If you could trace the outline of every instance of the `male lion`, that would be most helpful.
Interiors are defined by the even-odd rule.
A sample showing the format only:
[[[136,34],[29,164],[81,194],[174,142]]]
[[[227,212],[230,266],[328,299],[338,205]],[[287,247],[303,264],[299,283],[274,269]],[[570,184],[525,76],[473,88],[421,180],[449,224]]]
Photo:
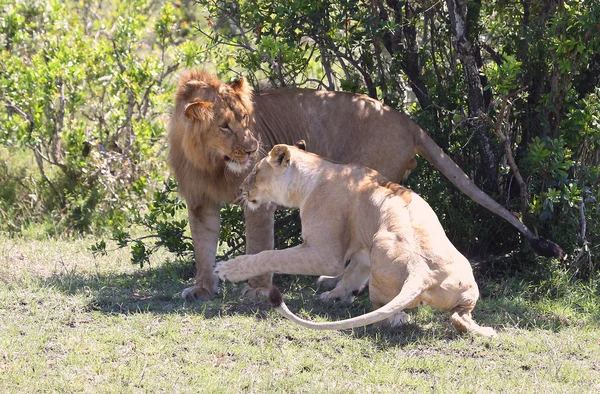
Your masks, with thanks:
[[[293,321],[307,327],[318,329],[347,329],[385,320],[392,326],[406,322],[408,317],[402,310],[425,304],[451,312],[451,322],[457,330],[491,336],[496,335],[492,328],[478,326],[470,316],[480,294],[469,262],[449,241],[433,210],[419,195],[390,181],[375,171],[364,167],[333,163],[294,147],[285,145],[276,145],[266,157],[260,161],[242,185],[242,196],[251,209],[269,201],[301,211],[303,245],[276,251],[264,251],[254,255],[244,255],[218,264],[214,272],[223,280],[239,281],[270,272],[309,275],[340,275],[344,270],[344,261],[359,252],[368,255],[366,262],[370,261],[370,279],[368,267],[355,267],[347,269],[334,291],[347,295],[357,292],[368,279],[370,296],[375,312],[339,322],[316,323],[300,319],[287,309],[278,290],[274,286],[269,297],[279,313]]]
[[[400,182],[417,165],[413,155],[418,153],[428,160],[462,191],[477,202],[508,221],[526,236],[536,252],[545,256],[562,256],[563,252],[556,244],[536,239],[533,233],[508,211],[475,186],[465,173],[442,151],[428,135],[406,116],[364,95],[303,89],[278,89],[266,91],[252,97],[251,90],[243,78],[225,85],[214,76],[200,71],[188,71],[181,76],[175,98],[175,105],[169,125],[169,163],[179,184],[180,192],[187,202],[190,226],[193,240],[196,268],[196,283],[182,292],[182,297],[188,299],[212,297],[217,290],[218,280],[213,273],[220,224],[219,207],[221,202],[234,202],[238,196],[239,186],[259,156],[259,145],[269,149],[279,143],[293,143],[303,138],[315,153],[341,163],[355,163],[375,169],[393,181]],[[245,210],[247,237],[246,252],[250,254],[273,247],[273,222],[274,204],[267,204],[255,211]],[[271,283],[271,274],[249,280],[249,287],[253,292],[267,293]]]

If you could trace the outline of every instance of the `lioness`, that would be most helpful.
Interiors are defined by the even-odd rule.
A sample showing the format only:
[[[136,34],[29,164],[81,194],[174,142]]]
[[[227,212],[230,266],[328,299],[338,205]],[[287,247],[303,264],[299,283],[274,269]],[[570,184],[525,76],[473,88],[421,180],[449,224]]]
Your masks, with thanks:
[[[211,74],[199,71],[189,71],[181,75],[175,98],[175,105],[169,124],[169,164],[179,185],[179,190],[187,204],[194,249],[196,272],[195,284],[182,292],[182,298],[189,299],[212,297],[217,290],[218,280],[213,273],[220,224],[219,209],[221,202],[234,202],[238,196],[239,186],[260,154],[259,147],[271,148],[278,143],[293,143],[303,138],[315,153],[341,163],[355,163],[375,169],[391,180],[399,182],[417,165],[413,155],[418,153],[428,160],[462,191],[477,202],[508,221],[526,236],[535,251],[544,256],[562,256],[563,252],[556,244],[536,239],[533,233],[509,212],[475,186],[467,176],[434,142],[428,135],[406,116],[364,95],[303,89],[278,89],[266,91],[252,97],[251,89],[243,78],[225,85]],[[256,211],[245,210],[247,237],[246,252],[251,254],[273,247],[273,222],[274,204],[266,204]],[[249,290],[266,294],[271,284],[271,275],[249,280]]]
[[[287,207],[300,208],[303,245],[276,251],[264,251],[254,255],[245,255],[217,264],[214,272],[223,280],[240,281],[269,272],[310,275],[338,275],[344,271],[344,263],[349,257],[359,253],[367,254],[371,263],[370,278],[368,269],[346,271],[334,291],[349,293],[356,291],[368,279],[370,296],[375,312],[339,322],[316,323],[300,319],[291,313],[283,303],[280,293],[274,287],[269,297],[280,314],[304,326],[317,329],[343,329],[361,326],[384,320],[392,326],[405,322],[408,317],[402,310],[425,304],[451,312],[451,323],[458,330],[490,336],[495,335],[494,329],[479,326],[472,320],[471,314],[479,295],[470,264],[448,239],[434,212],[422,198],[408,189],[389,181],[377,172],[364,167],[336,164],[291,146],[277,144],[266,157],[260,161],[242,185],[242,195],[248,206],[255,209],[262,203],[273,202]]]

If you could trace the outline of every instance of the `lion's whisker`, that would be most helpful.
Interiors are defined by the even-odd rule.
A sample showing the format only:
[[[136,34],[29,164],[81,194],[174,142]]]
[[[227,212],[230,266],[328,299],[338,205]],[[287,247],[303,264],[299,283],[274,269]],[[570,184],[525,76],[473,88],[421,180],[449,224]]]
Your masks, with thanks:
[[[234,204],[241,205],[245,200],[243,196],[241,195],[237,197],[233,202]]]

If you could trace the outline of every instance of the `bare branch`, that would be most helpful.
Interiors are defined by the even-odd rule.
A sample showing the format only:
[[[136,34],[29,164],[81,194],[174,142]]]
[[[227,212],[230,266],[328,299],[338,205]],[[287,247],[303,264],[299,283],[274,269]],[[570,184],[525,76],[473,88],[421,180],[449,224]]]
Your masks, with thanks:
[[[502,131],[505,120],[509,119],[510,112],[509,101],[509,97],[515,95],[513,93],[502,96],[502,104],[499,113],[495,122],[487,115],[485,115],[485,119],[492,125],[496,134],[503,144],[508,163],[519,186],[520,190],[520,209],[522,214],[527,213],[528,201],[528,188],[527,184],[521,175],[520,171],[513,156],[510,139],[507,134]],[[508,128],[508,120],[506,123]]]

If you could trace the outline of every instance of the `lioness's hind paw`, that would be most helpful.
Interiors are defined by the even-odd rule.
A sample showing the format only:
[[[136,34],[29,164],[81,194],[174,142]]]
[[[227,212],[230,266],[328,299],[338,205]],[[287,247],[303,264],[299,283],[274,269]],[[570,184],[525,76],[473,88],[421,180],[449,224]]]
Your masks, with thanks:
[[[335,288],[340,281],[341,280],[339,277],[325,276],[320,276],[317,281],[317,285],[325,290],[330,290]]]
[[[242,291],[241,295],[244,297],[255,297],[268,296],[269,292],[269,288],[255,288],[248,285],[246,285]]]
[[[349,294],[339,292],[335,292],[335,289],[333,290],[321,293],[319,297],[322,301],[326,301],[326,302],[338,299],[343,303],[348,303],[348,304],[352,303],[355,298],[355,296],[351,293],[347,293]]]
[[[386,319],[385,323],[390,327],[395,327],[406,324],[411,321],[410,320],[410,316],[404,312],[400,312],[396,314],[387,319]]]
[[[476,332],[479,334],[488,337],[492,338],[497,337],[498,334],[497,333],[493,328],[489,327],[479,327],[479,330]]]

